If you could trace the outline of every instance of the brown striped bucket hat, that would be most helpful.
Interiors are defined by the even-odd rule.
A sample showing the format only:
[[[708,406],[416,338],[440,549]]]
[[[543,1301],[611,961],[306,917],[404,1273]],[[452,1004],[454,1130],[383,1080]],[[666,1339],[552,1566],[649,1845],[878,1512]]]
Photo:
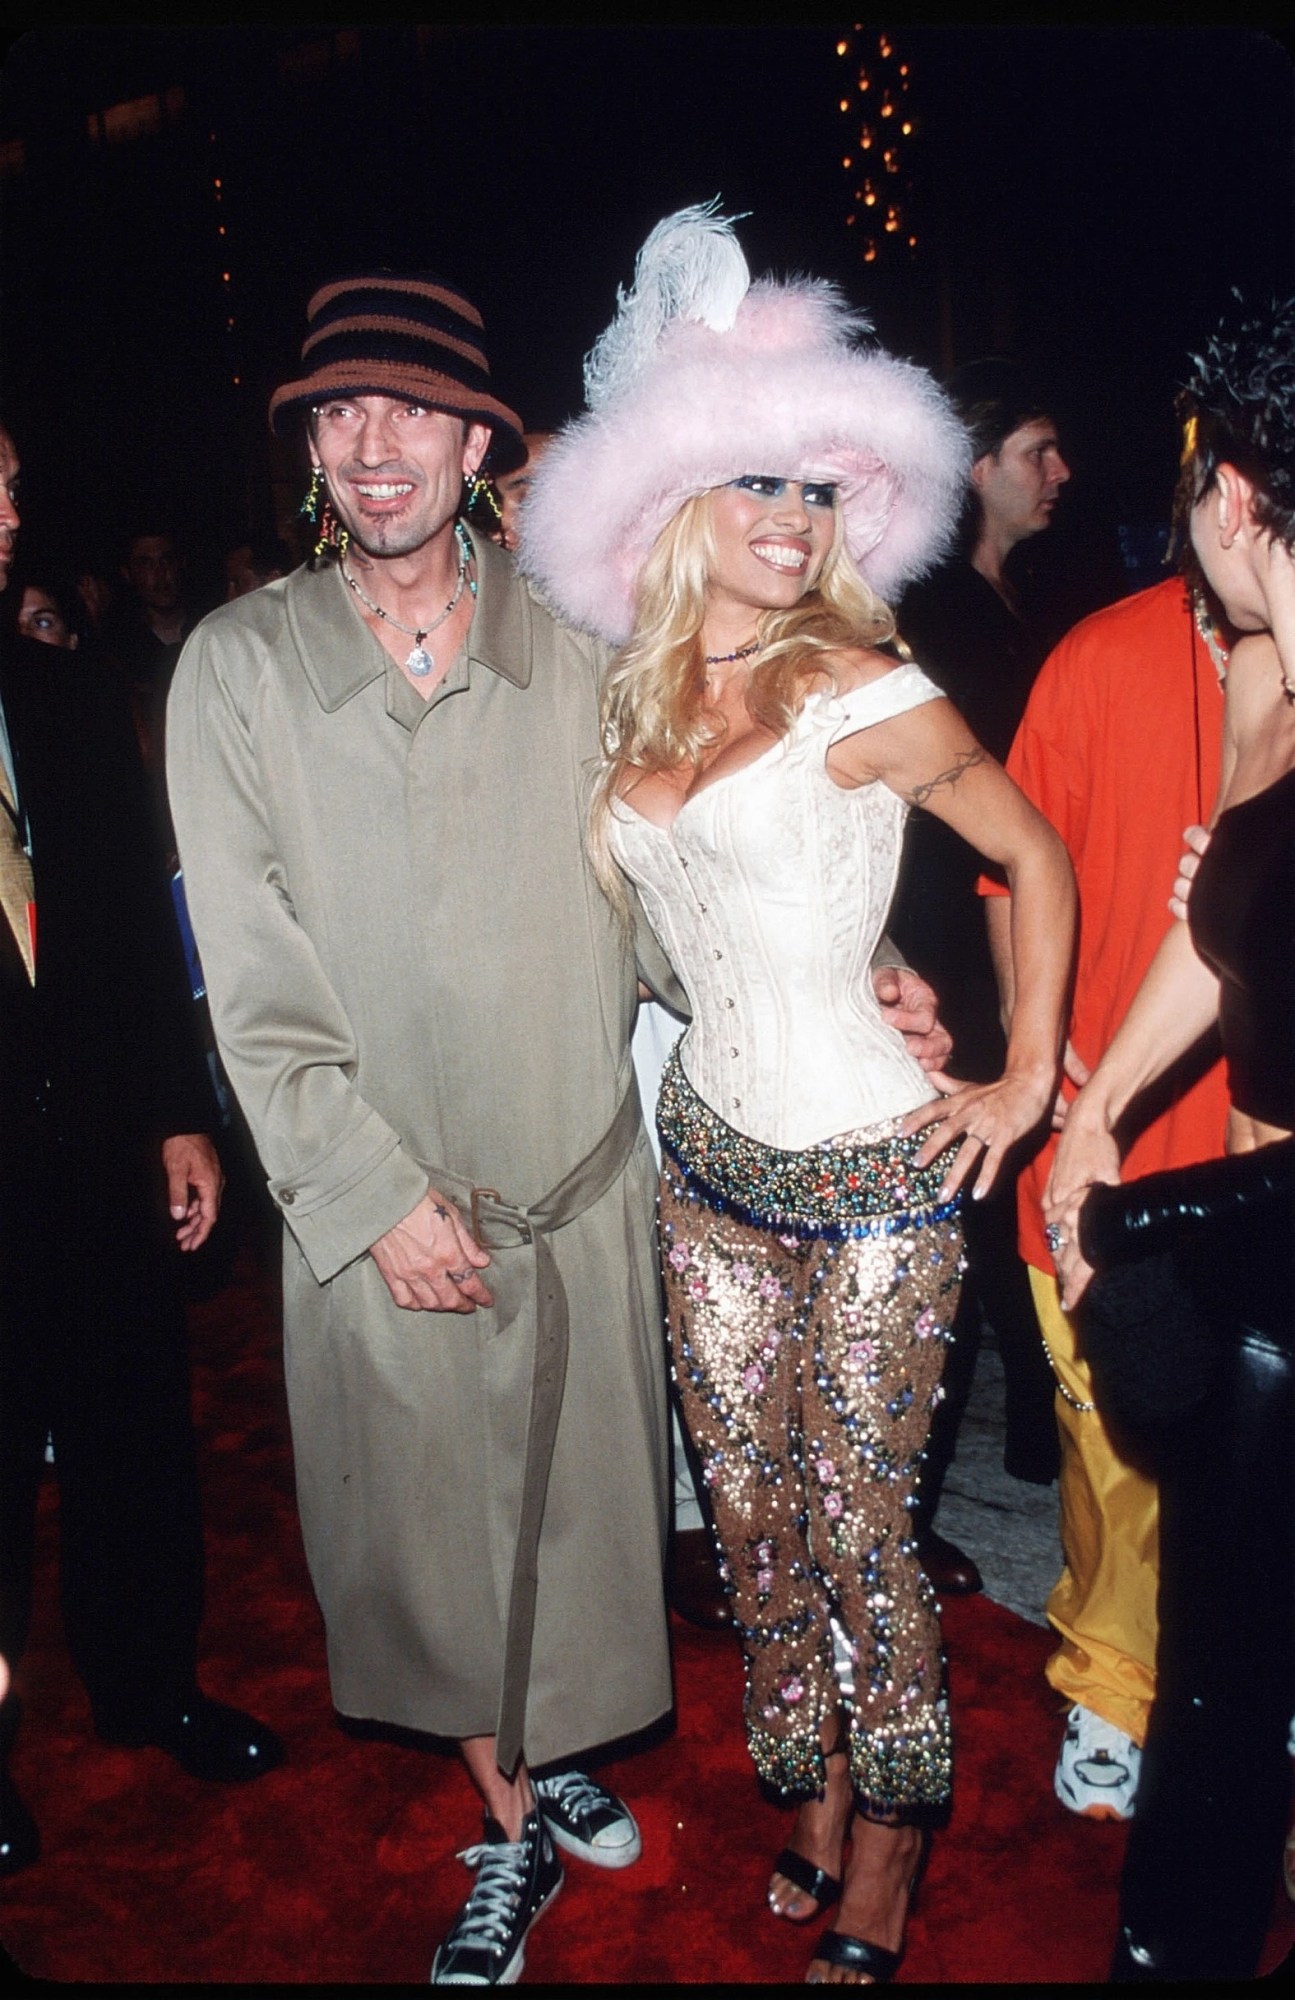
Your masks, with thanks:
[[[301,351],[302,376],[277,388],[268,405],[271,429],[283,436],[293,416],[330,396],[371,394],[404,397],[491,426],[490,467],[499,473],[521,463],[526,455],[520,417],[494,394],[484,347],[482,315],[460,289],[429,271],[402,273],[381,269],[339,277],[318,288],[307,307],[308,330]]]

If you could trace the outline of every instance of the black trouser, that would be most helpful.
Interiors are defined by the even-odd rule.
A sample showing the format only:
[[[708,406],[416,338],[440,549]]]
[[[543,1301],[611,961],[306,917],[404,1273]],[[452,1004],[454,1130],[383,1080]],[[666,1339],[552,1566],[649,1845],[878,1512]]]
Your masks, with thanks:
[[[1282,1184],[1251,1213],[1212,1213],[1252,1169],[1272,1172],[1275,1150],[1139,1181],[1104,1198],[1112,1216],[1124,1205],[1181,1230],[1176,1260],[1203,1315],[1208,1343],[1206,1390],[1154,1442],[1160,1497],[1160,1572],[1156,1684],[1121,1886],[1121,1935],[1112,1972],[1115,1979],[1235,1980],[1254,1977],[1271,1911],[1290,1806],[1292,1769],[1286,1747],[1295,1701],[1295,1238],[1289,1189]]]
[[[108,1735],[140,1734],[173,1715],[193,1685],[202,1595],[203,1554],[184,1315],[157,1189],[142,1166],[120,1158],[94,1176],[38,1136],[0,1196],[0,1649],[12,1663],[26,1644],[31,1613],[35,1513],[47,1437],[52,1435],[59,1488],[60,1578],[64,1626],[71,1656],[89,1692],[96,1726]],[[0,1712],[0,1748],[14,1725],[13,1697]]]
[[[1121,1888],[1121,1921],[1126,1945],[1117,1962],[1117,1976],[1229,1980],[1254,1976],[1270,1913],[1290,1806],[1291,1769],[1286,1747],[1295,1699],[1295,1379],[1289,1317],[1275,1335],[1235,1328],[1208,1398],[1185,1423],[1160,1465],[1160,1573],[1156,1683]]]

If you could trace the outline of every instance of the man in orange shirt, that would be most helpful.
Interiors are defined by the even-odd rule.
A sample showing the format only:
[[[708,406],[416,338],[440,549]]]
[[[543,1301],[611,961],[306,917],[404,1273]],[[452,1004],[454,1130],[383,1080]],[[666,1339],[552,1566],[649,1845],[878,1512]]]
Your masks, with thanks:
[[[1080,938],[1065,1070],[1071,1086],[1081,1084],[1109,1043],[1171,921],[1167,906],[1186,825],[1207,822],[1219,776],[1225,653],[1204,615],[1197,619],[1183,579],[1175,577],[1084,619],[1055,648],[1037,677],[1007,763],[1009,773],[1061,834],[1075,868],[1080,894]],[[1041,1332],[1057,1381],[1062,1454],[1059,1480],[1063,1568],[1046,1610],[1063,1643],[1047,1664],[1048,1680],[1071,1704],[1054,1782],[1058,1796],[1071,1810],[1095,1818],[1128,1818],[1132,1812],[1147,1717],[1154,1690],[1158,1511],[1155,1484],[1121,1457],[1097,1412],[1075,1322],[1061,1310],[1040,1204],[1056,1144],[1052,1138],[1019,1176],[1019,1230]],[[1216,1156],[1222,1149],[1227,1103],[1224,1068],[1213,1045],[1188,1072],[1176,1074],[1127,1151],[1128,1178]],[[982,877],[991,946],[1005,1003],[1011,998],[1010,899],[998,883]]]

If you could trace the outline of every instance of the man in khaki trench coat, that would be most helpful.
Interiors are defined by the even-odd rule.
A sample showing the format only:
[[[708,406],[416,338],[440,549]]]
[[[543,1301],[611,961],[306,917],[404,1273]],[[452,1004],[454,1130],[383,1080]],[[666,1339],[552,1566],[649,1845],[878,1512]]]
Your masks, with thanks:
[[[624,1806],[568,1768],[576,1753],[649,1724],[672,1701],[661,1575],[665,1518],[665,1380],[652,1229],[654,1175],[628,1056],[637,989],[634,951],[586,867],[582,838],[584,784],[597,748],[597,648],[559,627],[516,578],[509,557],[454,525],[463,489],[491,442],[510,450],[520,425],[491,392],[477,313],[461,294],[431,277],[374,273],[325,286],[311,302],[302,376],[273,399],[275,422],[305,411],[330,560],[220,608],[192,636],[177,672],[168,719],[170,784],[185,879],[221,1051],[284,1218],[287,1373],[302,1522],[339,1710],[457,1738],[488,1809],[475,1889],[437,1955],[434,1977],[486,1984],[517,1977],[526,1929],[562,1882],[552,1841],[607,1867],[636,1859],[639,1833]]]
[[[338,1710],[457,1738],[487,1810],[474,1887],[432,1966],[441,1983],[506,1983],[519,1975],[526,1932],[563,1880],[553,1843],[607,1868],[634,1861],[640,1840],[630,1812],[569,1760],[659,1718],[672,1700],[661,1576],[666,1509],[665,1370],[652,1221],[655,1178],[629,1057],[638,974],[675,1005],[684,999],[644,927],[636,950],[598,889],[584,855],[585,798],[598,747],[599,648],[555,623],[496,547],[455,524],[463,489],[493,440],[496,465],[520,449],[518,419],[492,395],[477,313],[459,291],[426,274],[374,272],[323,287],[311,301],[302,375],[271,399],[275,424],[306,413],[321,561],[214,611],[185,645],[167,714],[171,802],[218,1041],[284,1219],[287,1374],[301,1516]]]

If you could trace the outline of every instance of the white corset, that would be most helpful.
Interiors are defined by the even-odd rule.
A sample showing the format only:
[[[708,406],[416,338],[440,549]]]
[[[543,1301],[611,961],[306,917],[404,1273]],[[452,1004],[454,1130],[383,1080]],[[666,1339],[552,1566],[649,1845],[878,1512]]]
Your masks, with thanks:
[[[829,777],[824,760],[832,743],[942,695],[941,690],[914,665],[903,665],[842,696],[809,695],[789,732],[754,762],[711,782],[684,804],[668,831],[646,820],[625,801],[613,801],[611,843],[616,859],[638,888],[645,911],[690,999],[692,1018],[680,1050],[685,1075],[699,1095],[736,1129],[771,1146],[794,1150],[901,1114],[932,1098],[931,1084],[897,1032],[884,1023],[872,987],[870,962],[894,893],[907,805],[881,782],[846,790]]]

